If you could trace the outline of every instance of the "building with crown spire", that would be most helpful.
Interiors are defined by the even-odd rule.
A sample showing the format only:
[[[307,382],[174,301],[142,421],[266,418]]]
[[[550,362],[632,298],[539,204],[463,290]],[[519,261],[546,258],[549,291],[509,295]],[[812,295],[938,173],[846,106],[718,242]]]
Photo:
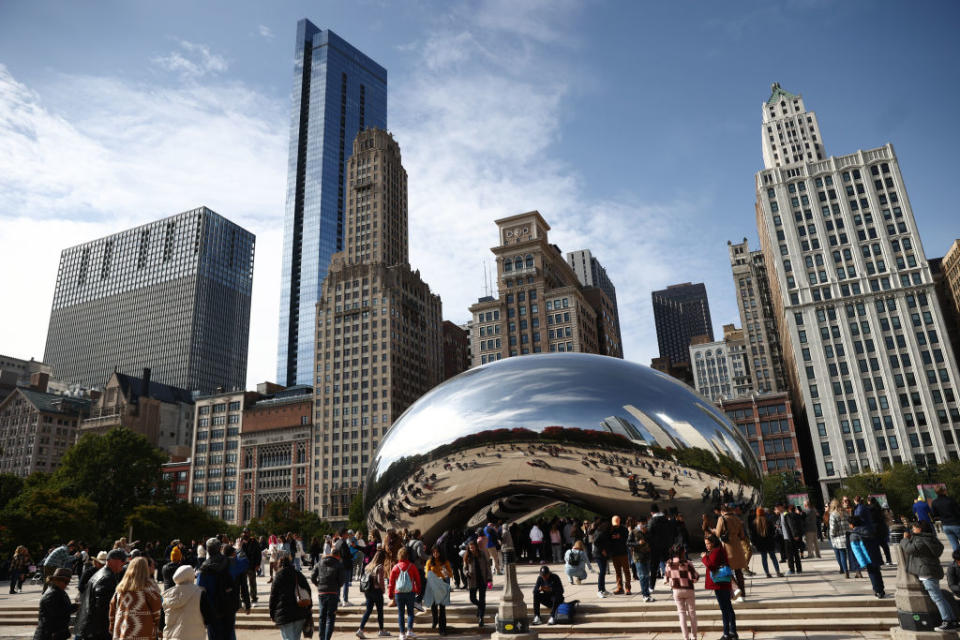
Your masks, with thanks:
[[[843,156],[827,156],[815,113],[806,109],[802,98],[774,84],[769,99],[762,103],[762,151],[765,168],[756,174],[756,215],[759,236],[769,280],[773,310],[782,342],[785,371],[795,404],[795,417],[806,422],[822,490],[826,495],[847,476],[905,461],[922,468],[958,457],[959,417],[956,388],[959,368],[946,340],[944,319],[936,300],[933,280],[896,156],[892,144]]]
[[[444,366],[441,300],[408,264],[407,176],[401,162],[400,148],[391,135],[382,129],[369,129],[357,134],[348,163],[343,249],[333,255],[316,307],[314,479],[313,508],[322,518],[333,521],[346,521],[352,499],[361,491],[365,473],[383,434],[408,406],[443,379]]]

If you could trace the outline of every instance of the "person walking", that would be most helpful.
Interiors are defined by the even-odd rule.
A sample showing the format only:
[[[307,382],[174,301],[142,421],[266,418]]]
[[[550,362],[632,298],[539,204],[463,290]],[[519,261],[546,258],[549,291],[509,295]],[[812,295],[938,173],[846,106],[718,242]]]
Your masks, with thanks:
[[[79,640],[110,640],[111,636],[110,623],[110,605],[127,555],[122,549],[113,549],[106,555],[106,565],[96,573],[90,579],[81,595],[75,627],[75,631]]]
[[[319,607],[318,616],[318,640],[330,640],[333,634],[335,619],[339,601],[340,590],[349,578],[347,574],[350,565],[345,565],[339,553],[343,552],[349,554],[349,550],[346,544],[341,545],[335,544],[331,553],[323,555],[312,570],[311,579],[317,589]]]
[[[69,569],[59,568],[48,579],[50,586],[43,594],[39,602],[38,624],[33,636],[33,640],[67,640],[70,636],[70,616],[77,609],[77,605],[72,604],[69,597],[65,591],[73,574]]]
[[[580,584],[587,576],[587,557],[582,540],[576,540],[571,549],[567,550],[564,556],[564,570],[570,581],[570,584]]]
[[[817,536],[819,517],[818,513],[809,500],[804,501],[804,512],[803,516],[805,541],[807,552],[807,559],[816,558],[821,558],[821,554]]]
[[[488,563],[484,561],[475,541],[471,540],[468,544],[463,559],[463,570],[469,592],[470,602],[477,606],[477,614],[478,628],[482,629],[484,625],[485,605],[487,585],[492,579],[490,568]]]
[[[22,586],[24,577],[31,563],[30,553],[24,545],[17,546],[11,559],[9,568],[10,576],[9,594],[14,594],[22,591]]]
[[[738,603],[742,603],[746,595],[743,570],[746,566],[746,558],[744,553],[743,542],[747,537],[741,521],[733,512],[733,504],[724,504],[721,508],[721,513],[716,525],[715,534],[722,544],[729,567],[733,571],[736,584],[736,588],[731,595]]]
[[[258,602],[257,582],[256,579],[259,572],[263,560],[262,553],[258,540],[253,536],[248,528],[245,528],[242,533],[239,552],[240,551],[238,555],[246,558],[248,564],[244,576],[241,576],[240,581],[246,580],[248,584],[248,591],[250,600],[253,604]]]
[[[488,522],[484,530],[484,534],[486,538],[486,551],[488,556],[493,560],[494,566],[494,570],[497,575],[502,575],[502,555],[500,551],[501,545],[501,535],[499,527],[493,522]],[[448,558],[451,556],[444,556]]]
[[[531,624],[536,625],[541,624],[540,607],[544,605],[550,608],[550,615],[547,624],[552,625],[556,624],[556,617],[557,609],[564,599],[564,591],[562,580],[555,574],[551,572],[548,566],[542,565],[533,590],[533,606],[534,616]]]
[[[157,636],[162,604],[162,598],[157,584],[151,575],[148,560],[142,556],[133,559],[128,565],[110,603],[109,615],[111,632],[113,640],[154,640]]]
[[[850,521],[849,547],[859,566],[867,570],[875,596],[879,599],[885,598],[885,587],[880,570],[882,562],[878,545],[871,529],[867,528],[859,516],[853,516]]]
[[[447,635],[446,612],[446,607],[450,605],[450,581],[453,576],[452,568],[439,546],[434,545],[431,551],[431,556],[425,564],[425,578],[423,602],[425,606],[430,607],[432,618],[432,628],[439,629],[440,635]]]
[[[939,581],[945,576],[940,561],[944,546],[937,538],[929,522],[918,522],[913,524],[912,531],[906,531],[900,545],[907,562],[906,570],[918,578],[937,607],[943,623],[935,629],[939,631],[947,631],[960,628],[950,603],[946,601],[941,590]]]
[[[303,631],[312,625],[312,595],[307,579],[293,567],[292,560],[286,552],[279,552],[278,567],[271,587],[269,602],[269,614],[271,619],[279,628],[282,640],[300,640]],[[321,615],[321,628],[320,639],[325,640],[324,619]],[[336,603],[336,588],[333,592],[334,606]],[[339,571],[339,560],[335,564]],[[319,563],[315,563],[314,567],[315,571]]]
[[[684,640],[697,640],[697,619],[695,599],[695,585],[699,578],[696,568],[687,558],[683,545],[676,545],[671,551],[671,557],[666,566],[665,581],[672,590],[673,598],[677,607],[680,625]]]
[[[932,523],[932,510],[930,505],[922,494],[916,498],[912,508],[917,521],[924,521]]]
[[[772,561],[775,573],[779,577],[783,577],[777,558],[776,547],[776,530],[763,507],[757,507],[755,517],[750,519],[748,523],[749,534],[754,547],[760,555],[763,569],[767,578],[772,577],[769,567],[768,558]]]
[[[388,592],[390,598],[396,602],[398,612],[399,640],[412,639],[417,637],[413,630],[414,616],[414,603],[416,594],[421,591],[421,576],[416,566],[410,560],[410,550],[406,547],[402,547],[397,554],[398,560],[390,574]],[[488,573],[490,572],[489,565],[484,564]],[[473,548],[476,549],[476,543],[471,543]],[[481,555],[477,550],[477,558]]]
[[[631,573],[629,565],[627,541],[629,534],[627,528],[623,526],[619,515],[614,515],[611,519],[611,525],[607,538],[607,551],[613,564],[616,577],[616,587],[614,594],[618,595],[622,594],[631,595]]]
[[[163,640],[206,640],[206,621],[212,617],[213,612],[208,601],[203,596],[203,589],[195,584],[196,572],[191,565],[183,565],[178,567],[171,577],[173,586],[164,590],[162,594],[162,604],[165,622],[163,633]]]
[[[784,536],[788,562],[788,575],[798,574],[802,573],[802,548],[804,532],[803,531],[803,518],[796,511],[796,506],[792,504],[781,515],[781,525]]]
[[[365,578],[361,578],[361,588],[364,592],[366,603],[366,607],[355,635],[362,640],[365,638],[364,629],[374,608],[376,608],[379,637],[389,637],[390,633],[384,629],[384,593],[386,588],[385,579],[384,563],[386,555],[384,549],[379,549],[364,569]]]
[[[953,551],[960,549],[960,505],[951,497],[947,493],[947,488],[942,485],[936,489],[937,498],[933,500],[931,507],[933,516],[940,519],[943,531],[950,542]]]
[[[734,640],[738,638],[736,627],[736,619],[731,600],[731,586],[729,578],[725,581],[714,581],[713,576],[723,567],[729,567],[725,551],[718,537],[714,534],[710,534],[704,539],[706,550],[701,556],[701,560],[706,569],[705,580],[705,589],[713,591],[721,611],[723,624],[723,634],[720,640]]]

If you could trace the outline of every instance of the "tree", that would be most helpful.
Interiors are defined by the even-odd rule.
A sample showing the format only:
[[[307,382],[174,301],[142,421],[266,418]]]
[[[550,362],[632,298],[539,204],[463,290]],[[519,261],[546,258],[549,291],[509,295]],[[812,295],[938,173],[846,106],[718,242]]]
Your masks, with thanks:
[[[132,529],[133,539],[148,540],[159,540],[164,543],[176,538],[187,541],[194,540],[203,540],[218,533],[234,534],[229,525],[221,519],[212,516],[202,507],[186,502],[176,502],[169,504],[137,506],[124,520],[125,529]]]
[[[364,507],[363,492],[358,492],[352,500],[348,515],[348,526],[359,534],[365,536],[367,531],[366,518]]]
[[[102,435],[87,434],[65,453],[58,468],[51,479],[52,483],[68,495],[87,498],[96,505],[95,520],[100,538],[106,539],[123,531],[125,517],[133,512],[140,505],[162,503],[168,500],[168,491],[160,484],[161,466],[167,459],[166,454],[155,447],[143,436],[123,427],[116,427]]]
[[[0,474],[0,509],[2,509],[14,498],[22,492],[24,485],[24,480],[17,475],[6,473]]]
[[[790,471],[783,471],[785,472],[774,473],[763,476],[762,486],[764,507],[769,509],[778,504],[787,504],[787,494],[809,492],[808,488],[800,484],[794,472]]]
[[[38,486],[27,490],[9,502],[0,512],[0,522],[4,523],[4,529],[0,531],[0,538],[4,549],[17,544],[23,544],[29,548],[35,559],[39,559],[49,546],[62,544],[70,540],[81,540],[96,543],[98,534],[95,518],[97,506],[87,498],[70,496],[53,486]]]
[[[267,504],[263,516],[250,521],[248,526],[255,535],[262,535],[277,534],[284,535],[288,532],[298,533],[307,540],[315,536],[322,538],[323,536],[333,532],[332,526],[318,517],[315,513],[302,511],[294,504],[287,501],[273,502]]]

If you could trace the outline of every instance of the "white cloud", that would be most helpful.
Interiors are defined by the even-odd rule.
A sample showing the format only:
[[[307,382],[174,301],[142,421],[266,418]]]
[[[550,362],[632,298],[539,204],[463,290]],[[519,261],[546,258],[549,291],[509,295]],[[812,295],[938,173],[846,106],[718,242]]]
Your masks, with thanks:
[[[0,188],[0,272],[5,273],[10,300],[17,300],[16,313],[0,313],[0,353],[41,359],[60,250],[69,246],[203,204],[257,234],[249,365],[249,383],[275,378],[278,295],[286,156],[286,105],[269,102],[240,84],[222,83],[207,87],[190,85],[172,88],[136,85],[105,77],[62,77],[43,95],[68,95],[77,107],[66,113],[52,107],[40,95],[19,82],[0,64]]]
[[[272,30],[267,26],[262,24],[258,26],[258,31],[261,36],[268,40],[272,40],[274,38],[274,34]]]
[[[211,74],[217,74],[226,71],[229,66],[225,58],[218,54],[213,53],[206,45],[193,43],[183,40],[179,40],[179,49],[171,52],[166,55],[153,58],[153,62],[162,68],[179,74],[185,78],[195,79]],[[266,27],[261,27],[261,35],[263,35],[262,29]]]

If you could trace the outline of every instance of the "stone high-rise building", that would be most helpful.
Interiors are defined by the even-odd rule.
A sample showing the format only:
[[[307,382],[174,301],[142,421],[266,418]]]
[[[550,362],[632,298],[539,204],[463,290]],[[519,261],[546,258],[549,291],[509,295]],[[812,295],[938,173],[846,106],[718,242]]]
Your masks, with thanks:
[[[716,404],[722,399],[728,399],[748,395],[753,392],[744,331],[732,325],[724,325],[724,339],[720,341],[709,341],[708,336],[694,336],[690,346],[690,359],[695,389]]]
[[[353,497],[360,492],[368,465],[383,434],[407,407],[444,378],[441,301],[408,263],[407,176],[401,162],[400,148],[388,131],[370,128],[357,136],[348,162],[343,250],[333,255],[317,306],[315,393],[316,452],[312,508],[324,519],[345,521]]]
[[[728,242],[728,246],[739,311],[747,348],[751,382],[756,393],[774,393],[788,390],[784,370],[782,350],[772,303],[766,265],[762,250],[750,251],[748,242],[745,237],[741,244]]]
[[[286,385],[313,384],[316,304],[321,294],[321,287],[333,254],[345,248],[347,186],[347,165],[355,137],[368,127],[387,128],[387,71],[330,30],[318,28],[307,19],[298,21],[295,48],[283,246],[279,324],[277,380]]]
[[[933,282],[893,145],[827,158],[814,113],[807,111],[801,98],[775,84],[770,98],[762,104],[762,143],[765,168],[756,174],[756,210],[758,230],[771,288],[771,295],[783,345],[785,365],[798,415],[805,413],[823,494],[846,476],[866,470],[880,470],[885,463],[909,462],[922,466],[957,458],[960,423],[956,386],[960,372],[946,341],[944,320],[936,300]]]
[[[607,312],[613,316],[610,322],[616,325],[616,332],[615,343],[622,345],[616,290],[605,269],[596,257],[594,257],[588,248],[567,253],[567,261],[574,270],[584,288],[596,287],[602,290],[609,301],[611,310]]]
[[[244,388],[246,378],[252,281],[254,265],[254,235],[205,207],[199,208],[62,250],[44,356],[59,381],[89,387],[101,387],[113,371],[139,371],[150,367],[154,380],[178,388],[209,393],[220,387],[227,389]]]
[[[470,368],[469,349],[469,336],[467,330],[446,319],[443,323],[444,370],[443,379],[449,379]]]
[[[670,366],[675,366],[685,363],[689,365],[689,346],[693,337],[704,335],[708,336],[710,341],[714,341],[714,335],[705,285],[701,283],[693,284],[688,282],[680,284],[670,285],[665,289],[652,292],[652,300],[660,357],[669,359]]]
[[[492,250],[497,260],[499,298],[485,297],[470,307],[473,320],[473,332],[471,338],[472,367],[507,357],[544,352],[583,352],[622,357],[615,307],[605,292],[598,286],[584,287],[571,266],[557,247],[549,243],[547,234],[550,227],[538,211],[533,211],[496,220],[501,244]]]

